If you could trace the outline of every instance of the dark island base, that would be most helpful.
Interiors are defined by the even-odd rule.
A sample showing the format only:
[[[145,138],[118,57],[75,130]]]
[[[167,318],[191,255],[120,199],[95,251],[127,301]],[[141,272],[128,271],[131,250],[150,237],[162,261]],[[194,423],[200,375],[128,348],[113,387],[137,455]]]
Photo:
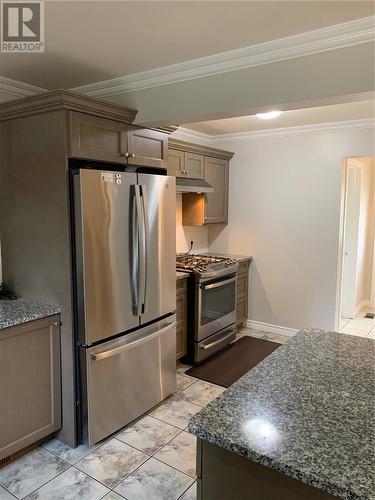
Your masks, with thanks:
[[[287,476],[279,472],[256,463],[248,459],[202,440],[198,438],[197,443],[197,489],[198,493],[197,500],[329,500],[333,500],[338,498]]]

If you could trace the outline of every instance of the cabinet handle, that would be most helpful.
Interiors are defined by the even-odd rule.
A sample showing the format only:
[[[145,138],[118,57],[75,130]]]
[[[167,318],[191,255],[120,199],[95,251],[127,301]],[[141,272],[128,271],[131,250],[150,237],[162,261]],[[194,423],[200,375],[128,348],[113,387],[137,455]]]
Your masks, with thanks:
[[[186,171],[186,175],[188,175],[189,171],[186,170],[185,173]]]
[[[135,153],[131,153],[128,155],[132,158],[135,158],[136,154],[135,156]]]
[[[126,158],[128,158],[129,157],[129,153],[127,152],[123,153],[120,153],[120,155]]]

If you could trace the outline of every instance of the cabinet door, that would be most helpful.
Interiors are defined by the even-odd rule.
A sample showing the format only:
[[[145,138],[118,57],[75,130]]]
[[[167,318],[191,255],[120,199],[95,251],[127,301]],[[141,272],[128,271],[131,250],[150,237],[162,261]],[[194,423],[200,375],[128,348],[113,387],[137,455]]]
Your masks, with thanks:
[[[236,292],[237,294],[237,298],[242,298],[248,295],[248,282],[249,276],[247,272],[240,274],[237,275],[237,288]]]
[[[244,326],[244,322],[247,320],[248,310],[248,296],[246,296],[242,298],[237,300],[236,307],[236,324],[237,328],[241,328]]]
[[[189,153],[185,152],[185,176],[189,178],[193,178],[202,179],[204,178],[204,156],[199,154]]]
[[[183,176],[183,172],[185,171],[185,152],[176,150],[169,149],[168,154],[168,175],[179,177]]]
[[[177,297],[176,295],[176,319],[177,323],[176,328],[176,359],[179,359],[187,354],[187,304],[186,283],[186,279],[181,279],[176,282]]]
[[[167,168],[168,164],[168,138],[167,134],[157,131],[139,128],[133,128],[127,131],[127,140],[128,164],[163,168]]]
[[[47,318],[4,329],[0,338],[0,391],[2,406],[0,413],[0,459],[4,458],[49,435],[61,427],[60,350],[60,337],[59,316],[52,316]]]
[[[214,193],[206,193],[205,211],[205,215],[204,219],[205,223],[228,223],[228,201],[229,175],[229,164],[227,160],[220,159],[209,157],[205,157],[204,172],[204,178],[214,189]]]
[[[126,134],[124,131],[124,124],[106,119],[80,113],[72,112],[71,117],[70,144],[70,157],[86,159],[100,160],[109,162],[122,163],[126,163],[125,153],[126,151]]]

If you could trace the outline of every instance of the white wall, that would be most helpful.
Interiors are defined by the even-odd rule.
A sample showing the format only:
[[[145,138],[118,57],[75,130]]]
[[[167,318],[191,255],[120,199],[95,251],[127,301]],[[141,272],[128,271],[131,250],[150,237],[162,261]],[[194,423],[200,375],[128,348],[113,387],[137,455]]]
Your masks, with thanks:
[[[374,130],[350,130],[344,131],[325,131],[274,138],[254,139],[224,141],[218,146],[235,152],[230,169],[229,226],[211,226],[209,230],[209,250],[252,255],[254,259],[250,274],[249,319],[256,321],[293,328],[307,326],[334,329],[335,323],[336,289],[340,218],[341,184],[344,156],[374,156]]]
[[[176,247],[177,253],[187,252],[190,248],[190,241],[194,241],[193,249],[193,253],[206,252],[208,251],[208,226],[182,226],[182,194],[177,194],[176,199]]]
[[[371,296],[373,245],[374,225],[375,225],[373,208],[375,195],[375,184],[374,161],[371,157],[361,159],[363,170],[361,200],[359,232],[357,271],[356,300],[356,306],[359,306],[365,302],[369,304]]]

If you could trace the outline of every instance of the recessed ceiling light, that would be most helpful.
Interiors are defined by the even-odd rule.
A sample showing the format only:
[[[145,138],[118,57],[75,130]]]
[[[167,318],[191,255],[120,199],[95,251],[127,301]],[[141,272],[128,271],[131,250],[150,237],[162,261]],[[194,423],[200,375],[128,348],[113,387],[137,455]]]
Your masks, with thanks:
[[[268,112],[262,113],[260,113],[256,114],[257,117],[261,119],[265,119],[267,120],[272,119],[277,117],[283,112],[279,111],[276,111],[277,110]]]

